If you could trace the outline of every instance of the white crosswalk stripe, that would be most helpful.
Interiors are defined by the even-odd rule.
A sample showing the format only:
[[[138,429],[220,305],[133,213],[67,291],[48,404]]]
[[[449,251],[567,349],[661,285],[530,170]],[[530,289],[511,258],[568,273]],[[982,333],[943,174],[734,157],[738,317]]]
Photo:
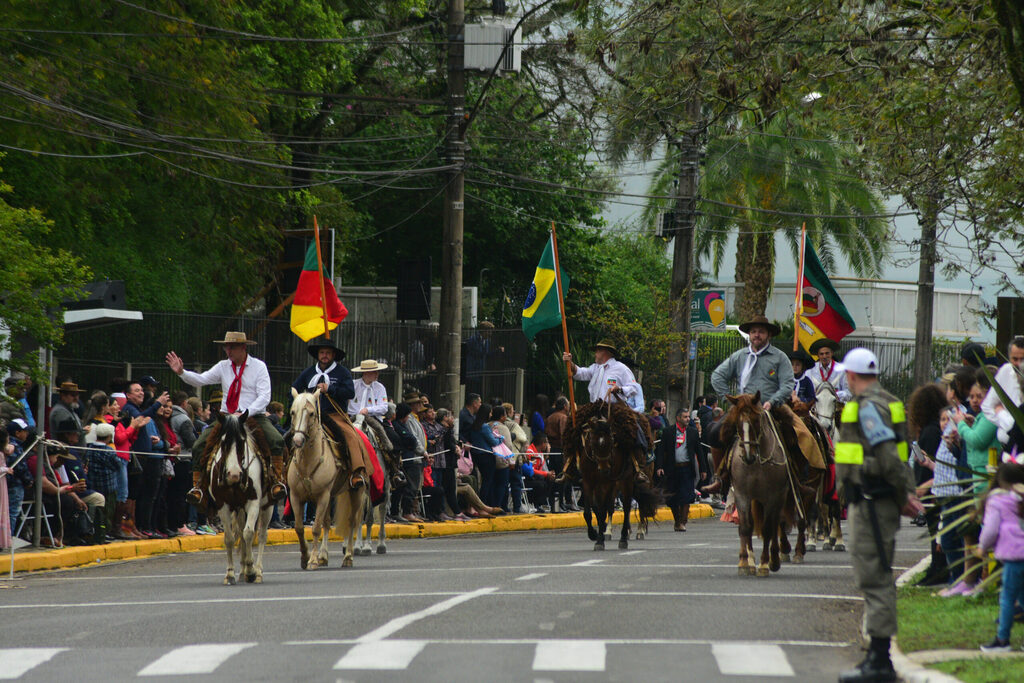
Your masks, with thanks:
[[[604,641],[596,640],[554,640],[540,642],[536,645],[533,663],[533,671],[595,671],[600,672],[605,670],[606,654],[606,645]]]
[[[795,674],[783,649],[777,645],[742,643],[713,643],[712,652],[717,662],[720,672],[725,675],[791,677]]]
[[[208,674],[213,672],[228,659],[246,649],[253,647],[257,643],[236,643],[232,644],[217,644],[193,645],[177,648],[167,653],[138,672],[138,676],[183,675]]]
[[[0,679],[13,680],[18,678],[35,667],[48,661],[57,654],[68,648],[12,648],[10,649],[0,649]]]
[[[357,644],[334,665],[334,670],[348,670],[352,669],[373,670],[405,670],[426,645],[427,641],[403,640],[382,640]]]

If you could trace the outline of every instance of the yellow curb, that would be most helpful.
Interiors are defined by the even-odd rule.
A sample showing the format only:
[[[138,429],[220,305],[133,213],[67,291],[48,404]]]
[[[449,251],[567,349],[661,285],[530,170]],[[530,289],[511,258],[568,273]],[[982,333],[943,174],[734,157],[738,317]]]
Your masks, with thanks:
[[[169,539],[151,539],[114,543],[103,546],[90,546],[18,553],[14,557],[14,572],[31,572],[67,568],[89,564],[99,561],[138,558],[170,553],[223,549],[223,534],[205,536],[181,536]],[[501,516],[490,519],[476,519],[466,522],[451,522],[416,524],[387,524],[385,528],[387,538],[402,539],[436,537],[478,533],[499,533],[585,527],[582,512],[553,515],[538,515],[530,514]],[[268,545],[297,544],[294,529],[268,530]],[[714,512],[709,505],[698,504],[690,506],[690,519],[713,518]],[[661,507],[654,518],[657,522],[672,521],[671,511]],[[612,524],[622,524],[622,512],[616,512]],[[337,542],[343,541],[331,528],[330,540]],[[308,542],[312,539],[312,529],[306,526],[305,533]],[[374,524],[370,538],[376,537],[377,528]]]

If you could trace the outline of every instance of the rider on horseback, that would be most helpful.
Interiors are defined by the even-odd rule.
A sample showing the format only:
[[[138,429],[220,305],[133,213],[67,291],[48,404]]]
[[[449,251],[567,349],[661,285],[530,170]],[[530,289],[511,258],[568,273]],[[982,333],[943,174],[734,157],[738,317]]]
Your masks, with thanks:
[[[244,332],[230,331],[225,334],[225,339],[213,341],[222,345],[227,358],[201,374],[185,370],[182,359],[172,350],[166,356],[167,365],[186,383],[195,387],[211,385],[221,385],[223,392],[223,401],[219,409],[227,414],[240,414],[247,411],[250,419],[255,420],[266,437],[270,452],[274,481],[269,492],[272,500],[282,500],[286,494],[283,473],[283,438],[266,415],[266,410],[271,398],[271,382],[266,364],[261,360],[249,355],[247,347],[257,342],[247,339]],[[197,439],[193,446],[192,470],[193,474],[193,488],[186,494],[186,500],[195,506],[203,500],[202,483],[207,463],[205,446],[210,430],[205,430]]]
[[[328,339],[313,339],[306,350],[317,362],[302,372],[292,386],[298,392],[313,392],[320,388],[319,409],[323,425],[338,447],[333,449],[337,458],[342,450],[348,453],[351,467],[350,487],[354,489],[366,484],[373,467],[369,460],[362,438],[347,417],[343,406],[347,406],[356,394],[351,373],[348,368],[341,364],[346,354]]]
[[[843,403],[849,402],[852,396],[847,385],[846,370],[842,363],[834,360],[834,355],[839,349],[839,343],[827,338],[821,338],[812,343],[809,350],[811,354],[817,357],[818,363],[808,370],[807,374],[811,379],[816,387],[822,382],[829,382],[835,389],[838,400]]]
[[[349,400],[347,407],[347,414],[355,420],[359,415],[374,416],[379,420],[383,418],[387,411],[387,395],[385,387],[378,380],[380,371],[387,369],[388,365],[372,359],[362,361],[358,367],[352,368],[352,372],[361,374],[361,380],[354,383],[354,397]]]
[[[574,380],[589,380],[588,389],[591,402],[604,401],[610,403],[624,401],[638,392],[639,386],[631,370],[616,358],[620,355],[616,348],[609,341],[602,341],[594,346],[595,363],[585,368],[578,367],[572,360],[572,354],[568,352],[563,353],[563,360],[570,363]],[[636,434],[636,447],[631,453],[634,463],[637,481],[647,482],[647,477],[643,471],[647,464],[647,456],[650,446],[643,426],[637,421]],[[567,455],[562,471],[555,480],[559,483],[563,483],[578,473],[577,464],[574,457]],[[638,419],[646,419],[642,413],[637,413]]]
[[[730,382],[737,381],[740,394],[758,394],[765,398],[762,409],[772,414],[783,433],[792,438],[786,440],[797,442],[810,467],[821,470],[825,468],[824,460],[815,440],[801,419],[784,403],[790,398],[795,387],[792,365],[786,354],[770,344],[771,337],[778,335],[781,329],[760,314],[738,328],[749,336],[749,346],[734,353],[714,370],[711,381],[715,392],[721,395],[727,394]],[[717,425],[706,435],[712,450],[717,468],[724,452],[730,445],[721,442]],[[705,494],[720,491],[724,495],[728,489],[728,468],[721,468],[720,481],[702,489]]]

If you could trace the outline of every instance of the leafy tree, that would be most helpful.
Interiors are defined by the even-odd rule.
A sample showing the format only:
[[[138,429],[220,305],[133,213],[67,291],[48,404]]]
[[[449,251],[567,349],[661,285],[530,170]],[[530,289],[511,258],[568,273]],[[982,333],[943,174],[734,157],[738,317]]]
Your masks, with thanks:
[[[39,210],[15,208],[5,200],[12,194],[12,187],[0,180],[0,250],[5,256],[0,265],[0,298],[3,313],[0,319],[0,374],[5,375],[14,370],[28,371],[41,380],[37,349],[39,345],[54,349],[60,345],[63,335],[63,322],[59,318],[61,301],[75,298],[92,275],[79,259],[61,249],[53,249],[47,244],[54,226]]]

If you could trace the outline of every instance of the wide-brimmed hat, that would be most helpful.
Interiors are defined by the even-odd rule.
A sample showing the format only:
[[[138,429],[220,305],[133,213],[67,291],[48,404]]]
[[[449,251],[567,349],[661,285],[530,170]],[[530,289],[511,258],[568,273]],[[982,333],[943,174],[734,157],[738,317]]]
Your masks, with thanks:
[[[767,328],[771,336],[777,336],[782,330],[774,323],[770,321],[763,315],[756,315],[750,320],[739,325],[739,330],[744,333],[749,333],[751,328],[759,325]]]
[[[58,393],[83,393],[85,390],[79,388],[77,383],[68,381],[70,382],[62,382],[60,386],[55,388],[54,391]]]
[[[423,403],[423,399],[418,392],[406,392],[403,397],[403,402],[407,404],[412,405],[416,403]]]
[[[219,405],[223,400],[224,395],[222,389],[215,389],[211,391],[209,401],[210,403]]]
[[[374,359],[362,360],[360,365],[351,369],[351,372],[357,373],[381,371],[387,369],[388,365],[385,363],[381,363]]]
[[[828,348],[835,352],[836,352],[840,349],[838,342],[827,338],[823,338],[814,342],[810,347],[810,353],[817,356],[821,348]]]
[[[805,370],[811,367],[814,363],[814,361],[807,352],[802,349],[798,349],[797,351],[791,351],[787,354],[791,361],[798,361],[803,363]]]
[[[603,340],[594,345],[594,350],[600,349],[604,349],[610,352],[612,356],[617,358],[619,355],[617,348],[613,344],[613,343],[607,340]]]
[[[227,331],[223,340],[215,340],[212,342],[218,344],[239,343],[243,343],[248,345],[252,345],[256,344],[256,341],[248,339],[245,332],[239,331]]]
[[[310,341],[307,347],[307,351],[315,360],[318,356],[319,349],[324,348],[329,348],[333,350],[335,355],[335,361],[339,362],[345,360],[346,353],[335,345],[331,339],[322,338],[316,338]]]

